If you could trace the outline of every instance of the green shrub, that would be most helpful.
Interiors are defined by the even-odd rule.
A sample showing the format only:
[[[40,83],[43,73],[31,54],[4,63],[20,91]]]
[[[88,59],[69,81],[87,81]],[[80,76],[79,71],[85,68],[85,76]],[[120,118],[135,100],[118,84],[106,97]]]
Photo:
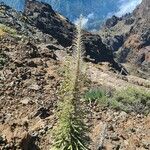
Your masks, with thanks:
[[[150,104],[149,106],[150,100],[150,91],[146,90],[148,91],[139,88],[135,88],[131,87],[130,88],[126,88],[115,92],[113,97],[110,101],[110,106],[113,108],[123,110],[127,112],[131,112],[133,111],[137,113],[149,113],[150,111]]]
[[[92,89],[86,92],[84,97],[86,101],[90,103],[94,102],[99,103],[103,105],[108,105],[108,97],[106,91],[102,89]]]
[[[144,90],[140,88],[131,87],[127,87],[127,88],[115,91],[116,92],[113,92],[112,96],[109,96],[106,91],[108,90],[98,89],[92,89],[86,92],[84,96],[84,98],[88,103],[92,103],[94,102],[103,106],[108,106],[113,109],[125,111],[131,113],[129,112],[133,112],[141,114],[146,114],[150,113],[150,91],[148,90]]]

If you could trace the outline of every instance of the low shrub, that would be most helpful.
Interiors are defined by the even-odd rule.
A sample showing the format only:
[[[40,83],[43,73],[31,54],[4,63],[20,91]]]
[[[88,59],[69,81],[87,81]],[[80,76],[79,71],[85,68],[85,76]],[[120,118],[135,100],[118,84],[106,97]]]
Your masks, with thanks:
[[[148,90],[144,90],[140,88],[132,87],[128,87],[126,88],[112,92],[114,94],[108,95],[107,90],[104,90],[99,88],[90,90],[85,93],[84,98],[86,101],[87,102],[91,104],[92,103],[100,104],[102,106],[108,106],[113,109],[120,110],[130,113],[130,112],[134,112],[140,114],[149,114],[150,112],[150,91]]]
[[[91,103],[96,102],[94,103],[99,103],[106,106],[107,104],[108,106],[108,98],[105,90],[101,89],[92,89],[86,92],[84,97],[87,102]]]
[[[143,113],[149,113],[150,111],[150,91],[146,90],[148,91],[138,88],[133,87],[130,87],[123,89],[115,92],[113,97],[112,98],[109,102],[110,107],[117,109],[123,110],[127,112],[135,112],[140,114]]]

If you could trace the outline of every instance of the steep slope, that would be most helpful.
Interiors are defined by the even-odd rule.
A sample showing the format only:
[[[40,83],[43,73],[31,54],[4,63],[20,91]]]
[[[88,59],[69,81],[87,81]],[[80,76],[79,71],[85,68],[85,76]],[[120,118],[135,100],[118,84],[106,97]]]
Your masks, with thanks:
[[[139,75],[141,75],[146,78],[150,78],[150,46],[150,13],[149,15],[150,9],[150,1],[148,0],[143,0],[141,4],[136,8],[132,14],[127,14],[127,15],[120,18],[116,17],[115,16],[108,20],[106,22],[105,26],[101,32],[100,30],[100,35],[103,36],[103,40],[108,46],[111,50],[116,51],[117,59],[121,62],[130,64],[131,68],[137,73],[138,71]]]
[[[25,11],[25,15],[20,12],[17,12],[8,7],[5,7],[3,4],[1,8],[0,23],[1,23],[16,29],[18,33],[30,38],[37,42],[43,42],[47,44],[49,44],[51,40],[52,39],[58,42],[61,46],[66,47],[70,47],[74,38],[75,32],[75,26],[68,21],[70,20],[68,20],[59,14],[54,12],[51,7],[50,5],[34,1],[30,1],[26,6]],[[84,40],[83,38],[85,44],[86,54],[89,58],[91,60],[95,62],[104,61],[108,61],[114,64],[112,52],[106,49],[105,45],[102,42],[100,36],[96,35],[86,32],[84,32]]]
[[[49,5],[33,1],[26,5],[26,14],[16,11],[5,5],[0,5],[0,149],[5,150],[17,150],[21,149],[26,150],[50,150],[53,140],[51,136],[52,134],[52,130],[56,124],[57,120],[56,113],[58,98],[58,90],[62,77],[61,75],[63,60],[67,52],[71,53],[73,49],[72,45],[75,34],[75,26],[70,23],[67,19],[52,10],[52,9]],[[107,149],[149,149],[149,128],[150,116],[137,115],[133,112],[130,114],[120,111],[112,110],[106,107],[102,109],[94,104],[88,106],[83,103],[84,110],[89,112],[86,117],[88,127],[91,129],[90,136],[92,141],[91,150],[93,150],[92,145],[97,146],[97,141],[99,145],[99,136],[103,131],[103,125],[107,123],[106,136],[103,146]],[[114,62],[111,51],[107,50],[105,44],[102,43],[100,36],[89,33],[84,31],[84,40],[86,55],[90,55],[85,59],[95,62],[95,63],[87,62],[87,66],[89,66],[88,75],[90,82],[90,86],[100,87],[100,85],[107,86],[111,86],[108,88],[113,90],[127,86],[134,86],[148,90],[150,85],[146,80],[133,79],[132,76],[125,77],[120,75],[120,80],[114,70],[109,64],[118,65],[118,64]],[[95,64],[96,62],[101,62],[101,64]],[[43,25],[39,26],[39,21]],[[104,66],[101,61],[105,61]],[[54,32],[57,28],[57,31],[54,35]],[[141,104],[138,108],[141,110]]]
[[[67,19],[52,10],[50,5],[45,4],[34,1],[30,1],[26,6],[25,14],[16,11],[5,5],[0,5],[0,105],[0,149],[22,149],[35,150],[39,149],[48,150],[52,142],[50,139],[48,132],[54,125],[56,121],[54,113],[57,106],[57,101],[58,99],[56,94],[61,78],[58,72],[61,67],[61,63],[67,52],[72,52],[72,45],[75,34],[75,26],[70,23]],[[89,59],[95,62],[98,62],[102,60],[112,62],[113,58],[112,52],[108,51],[98,35],[93,35],[85,31],[84,40],[87,55],[89,55]],[[35,141],[39,143],[35,145]]]

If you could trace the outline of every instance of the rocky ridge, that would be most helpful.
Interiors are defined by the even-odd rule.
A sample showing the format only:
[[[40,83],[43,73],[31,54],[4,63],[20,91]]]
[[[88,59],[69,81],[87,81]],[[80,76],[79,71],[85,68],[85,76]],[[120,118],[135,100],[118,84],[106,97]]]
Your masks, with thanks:
[[[13,27],[17,30],[18,34],[21,34],[39,43],[49,43],[53,40],[58,43],[56,45],[60,45],[65,48],[71,46],[75,35],[75,26],[65,18],[59,14],[53,11],[50,5],[43,3],[42,3],[35,1],[28,1],[26,5],[25,12],[24,14],[19,12],[17,12],[8,7],[1,5],[1,10],[0,23],[5,24],[8,26]],[[89,58],[95,62],[106,61],[108,61],[114,63],[113,59],[113,55],[111,51],[107,50],[105,45],[102,42],[100,36],[92,34],[88,32],[84,31],[84,40],[83,38],[85,44],[86,54]]]
[[[115,52],[116,52],[116,56],[118,61],[122,63],[126,63],[130,65],[132,69],[129,70],[134,70],[135,74],[139,74],[139,75],[149,79],[150,75],[150,69],[149,71],[150,65],[150,58],[149,60],[150,53],[149,49],[150,43],[150,20],[149,13],[150,5],[150,1],[148,0],[143,0],[141,4],[135,9],[133,13],[129,14],[127,14],[124,16],[119,18],[115,16],[114,16],[106,21],[106,23],[104,27],[100,32],[100,34],[103,38],[104,44],[105,42],[108,47],[108,48]]]

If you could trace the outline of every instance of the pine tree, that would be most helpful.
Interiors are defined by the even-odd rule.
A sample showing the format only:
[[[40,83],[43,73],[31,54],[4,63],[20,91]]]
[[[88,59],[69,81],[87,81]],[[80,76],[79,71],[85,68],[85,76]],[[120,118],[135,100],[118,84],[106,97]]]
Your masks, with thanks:
[[[75,43],[76,50],[74,56],[74,60],[73,57],[67,57],[67,59],[65,63],[66,64],[64,68],[65,72],[64,75],[64,79],[61,85],[60,92],[60,96],[61,100],[59,104],[58,122],[57,126],[54,130],[54,142],[53,149],[56,150],[87,150],[86,145],[86,138],[87,140],[86,133],[87,129],[84,123],[83,118],[83,112],[81,106],[81,100],[80,102],[81,97],[81,93],[80,89],[83,84],[82,73],[82,68],[83,64],[82,59],[82,50],[83,52],[82,43],[82,35],[81,24],[81,20],[80,18],[80,22],[77,28],[77,32],[76,45]]]

